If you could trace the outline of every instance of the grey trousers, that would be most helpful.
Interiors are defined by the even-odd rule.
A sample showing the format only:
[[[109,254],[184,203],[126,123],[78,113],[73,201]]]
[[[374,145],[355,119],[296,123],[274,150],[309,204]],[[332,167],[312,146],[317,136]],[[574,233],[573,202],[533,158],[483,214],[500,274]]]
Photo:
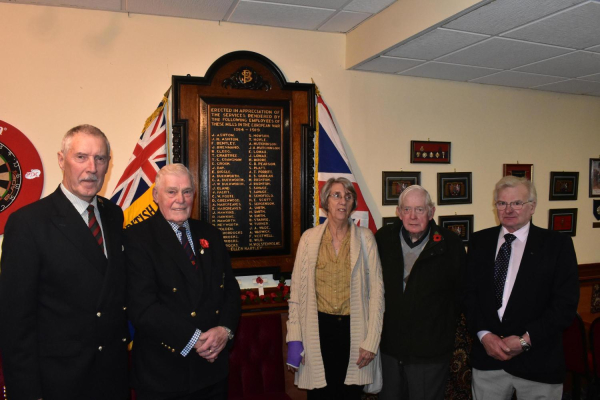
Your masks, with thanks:
[[[484,371],[473,368],[472,392],[474,400],[508,400],[512,399],[513,394],[516,390],[516,396],[518,400],[559,400],[562,398],[563,384],[549,384],[536,382],[527,380],[513,376],[502,370],[498,370]]]
[[[382,366],[383,386],[378,398],[380,400],[443,400],[447,378],[449,371],[449,359],[447,362],[430,364],[404,364],[391,356],[383,353],[381,354]]]

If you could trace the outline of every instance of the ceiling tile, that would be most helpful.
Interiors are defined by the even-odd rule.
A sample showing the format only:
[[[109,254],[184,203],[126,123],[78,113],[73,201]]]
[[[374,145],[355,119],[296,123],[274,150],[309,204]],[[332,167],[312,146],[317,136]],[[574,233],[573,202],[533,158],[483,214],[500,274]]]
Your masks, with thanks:
[[[19,0],[18,3],[25,4],[31,4],[47,6],[53,6],[72,7],[99,10],[122,11],[121,6],[121,0],[106,0],[102,1],[94,0]],[[2,2],[14,3],[13,4],[18,2],[11,0]]]
[[[586,51],[589,51],[596,52],[600,53],[600,45],[596,46],[594,46],[586,49]]]
[[[577,80],[568,80],[562,82],[554,83],[537,87],[532,89],[539,90],[565,93],[578,94],[585,94],[594,93],[600,90],[600,82],[596,82]]]
[[[259,0],[263,2],[286,4],[297,5],[314,7],[323,8],[335,9],[339,9],[349,0]]]
[[[260,25],[312,30],[317,29],[322,23],[334,13],[334,11],[320,8],[286,5],[281,5],[273,3],[262,3],[245,1],[241,0],[235,8],[228,20],[232,22]]]
[[[525,40],[534,42],[543,43],[580,49],[600,44],[600,3],[587,3],[580,6],[574,7],[544,19],[532,23],[502,35],[502,36]]]
[[[401,46],[400,46],[385,54],[391,56],[428,60],[432,60],[436,58],[488,38],[490,36],[438,28],[414,39]]]
[[[502,71],[502,72],[469,81],[471,82],[494,85],[509,86],[513,87],[528,88],[545,84],[558,82],[566,79],[564,78],[556,77],[519,72],[509,71]]]
[[[593,81],[597,81],[600,82],[600,73],[596,74],[594,74],[580,77],[577,79]]]
[[[406,59],[396,58],[381,56],[370,61],[356,68],[356,69],[361,70],[380,72],[391,73],[395,73],[400,72],[418,65],[423,63],[423,61],[410,60]]]
[[[540,74],[573,78],[600,73],[600,54],[581,51],[574,52],[551,59],[535,63],[515,69],[517,71],[536,73]]]
[[[495,37],[488,40],[483,41],[438,59],[440,61],[451,63],[486,67],[504,69],[509,69],[528,64],[573,51],[568,49],[520,41]]]
[[[397,0],[354,0],[344,7],[344,10],[350,11],[371,13],[375,14],[381,11],[396,1]]]
[[[500,71],[496,69],[492,69],[468,66],[442,63],[436,62],[428,62],[404,72],[400,73],[400,75],[414,76],[420,77],[449,80],[462,81],[467,81],[491,74]]]
[[[335,32],[347,32],[363,21],[371,16],[373,14],[365,13],[358,13],[345,11],[341,11],[335,15],[329,20],[322,25],[318,30],[320,31]]]
[[[208,20],[222,20],[233,3],[233,0],[174,0],[127,0],[127,11],[135,13],[157,15],[190,18]]]
[[[494,35],[504,32],[569,7],[573,5],[582,3],[586,0],[553,0],[535,1],[513,0],[499,0],[493,1],[466,14],[448,23],[443,27],[473,32]]]

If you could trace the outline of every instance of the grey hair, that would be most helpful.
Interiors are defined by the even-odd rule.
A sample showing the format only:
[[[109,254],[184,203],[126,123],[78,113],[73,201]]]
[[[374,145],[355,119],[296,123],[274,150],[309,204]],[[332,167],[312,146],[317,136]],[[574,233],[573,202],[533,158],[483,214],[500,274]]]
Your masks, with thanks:
[[[410,185],[403,191],[399,197],[398,202],[398,207],[402,210],[404,200],[409,193],[415,191],[419,191],[425,195],[425,202],[426,204],[428,217],[432,217],[432,211],[436,204],[433,202],[429,193],[426,189],[419,185]]]
[[[164,175],[177,175],[179,176],[184,175],[188,176],[194,191],[196,190],[195,182],[191,173],[189,169],[184,165],[180,163],[170,164],[166,165],[159,170],[156,176],[155,181],[155,188],[159,187],[161,182]]]
[[[70,148],[72,140],[75,135],[79,133],[84,133],[96,137],[103,139],[106,145],[107,151],[107,155],[110,156],[110,144],[105,134],[101,130],[94,126],[87,124],[83,124],[72,128],[68,131],[66,133],[63,137],[61,145],[61,152],[66,155]]]
[[[351,210],[352,213],[357,207],[357,194],[351,181],[346,178],[342,177],[333,178],[333,177],[326,182],[321,191],[320,196],[320,207],[329,213],[328,206],[328,198],[331,193],[331,188],[334,184],[339,183],[343,185],[345,190],[351,193],[353,197],[353,202]]]
[[[528,201],[537,202],[537,192],[533,182],[525,178],[509,175],[504,177],[497,182],[495,186],[494,193],[494,202],[498,201],[498,195],[500,191],[506,188],[511,187],[516,187],[520,185],[524,185],[527,189],[529,194]]]

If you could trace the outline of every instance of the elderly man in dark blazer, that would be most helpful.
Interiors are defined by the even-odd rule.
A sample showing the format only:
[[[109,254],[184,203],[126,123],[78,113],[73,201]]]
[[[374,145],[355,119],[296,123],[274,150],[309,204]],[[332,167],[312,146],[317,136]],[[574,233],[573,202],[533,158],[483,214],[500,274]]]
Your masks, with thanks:
[[[229,257],[221,232],[208,223],[190,218],[195,190],[192,177],[188,169],[179,163],[164,166],[157,174],[153,195],[160,211],[147,220],[126,230],[126,254],[128,266],[128,300],[129,314],[136,330],[133,345],[133,381],[139,400],[156,400],[171,399],[184,400],[225,399],[227,395],[228,349],[239,320],[241,307],[238,283],[233,274]]]
[[[464,245],[455,233],[436,225],[433,219],[435,208],[428,191],[418,185],[413,185],[402,191],[396,213],[399,218],[394,224],[382,227],[375,235],[382,265],[385,294],[385,313],[381,343],[383,375],[383,387],[379,395],[379,400],[442,400],[449,370],[450,361],[454,347],[455,335],[464,288],[464,275],[466,267],[466,257]]]
[[[89,125],[81,125],[68,131],[64,137],[57,161],[64,174],[60,187],[47,197],[17,211],[10,216],[6,225],[2,251],[0,283],[0,343],[8,398],[13,400],[128,399],[127,370],[127,327],[125,305],[126,274],[122,246],[123,215],[121,209],[96,194],[102,187],[110,158],[110,146],[106,137],[99,129]]]
[[[532,181],[507,175],[496,184],[494,198],[500,226],[479,231],[472,236],[468,256],[468,286],[466,302],[467,324],[474,337],[471,361],[473,368],[473,394],[475,399],[510,399],[515,390],[519,399],[561,399],[562,385],[565,375],[565,366],[561,334],[572,322],[576,312],[579,296],[578,267],[572,239],[568,236],[534,226],[530,221],[536,207],[536,191]]]

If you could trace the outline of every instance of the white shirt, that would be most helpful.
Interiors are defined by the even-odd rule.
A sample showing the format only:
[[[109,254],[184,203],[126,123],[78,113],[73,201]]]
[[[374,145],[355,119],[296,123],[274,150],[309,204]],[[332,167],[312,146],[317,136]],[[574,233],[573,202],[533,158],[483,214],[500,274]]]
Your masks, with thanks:
[[[73,194],[61,183],[60,187],[62,191],[75,208],[80,215],[87,226],[88,226],[89,217],[88,213],[87,208],[90,204],[94,206],[95,214],[98,223],[102,232],[104,231],[102,225],[100,213],[98,209],[97,196],[94,197],[91,203],[88,202],[79,198]],[[107,257],[106,245],[106,241],[103,239],[103,250],[106,257]],[[105,238],[104,232],[103,237]]]
[[[501,308],[497,310],[499,319],[502,320],[509,299],[518,273],[525,248],[530,228],[530,223],[528,223],[518,230],[512,233],[516,238],[511,245],[511,254],[508,267],[507,275],[504,287],[502,304]],[[510,232],[503,226],[499,234],[496,252],[496,258],[501,246],[505,243],[504,235]],[[489,331],[483,330],[477,333],[480,341],[485,334],[489,333]]]

